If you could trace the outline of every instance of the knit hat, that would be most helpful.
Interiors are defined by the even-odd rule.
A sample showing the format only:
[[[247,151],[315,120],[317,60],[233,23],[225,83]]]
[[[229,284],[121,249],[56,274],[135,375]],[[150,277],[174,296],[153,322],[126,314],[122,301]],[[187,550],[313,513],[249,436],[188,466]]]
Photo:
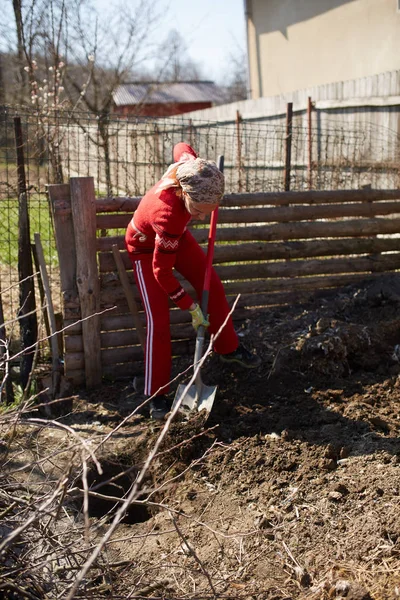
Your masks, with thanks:
[[[185,158],[185,159],[171,165],[163,176],[158,187],[159,190],[167,189],[171,187],[175,187],[179,188],[188,195],[193,202],[198,203],[206,203],[215,204],[220,202],[224,193],[224,176],[215,163],[201,158]]]

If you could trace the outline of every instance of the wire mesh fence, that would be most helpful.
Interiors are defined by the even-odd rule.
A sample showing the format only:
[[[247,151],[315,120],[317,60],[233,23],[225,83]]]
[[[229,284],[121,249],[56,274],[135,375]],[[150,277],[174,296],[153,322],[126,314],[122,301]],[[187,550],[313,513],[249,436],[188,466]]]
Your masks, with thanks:
[[[102,117],[80,112],[38,112],[33,110],[2,107],[0,111],[0,209],[1,283],[5,305],[16,314],[18,287],[9,287],[17,281],[18,227],[18,176],[15,134],[15,118],[21,118],[26,186],[28,195],[31,233],[40,233],[51,280],[57,282],[57,256],[46,190],[47,184],[67,182],[69,177],[93,176],[98,196],[140,196],[157,181],[172,160],[172,147],[179,141],[188,141],[202,157],[216,160],[218,155],[223,154],[227,193],[319,189],[358,189],[364,186],[375,188],[400,188],[400,146],[398,136],[390,130],[364,125],[352,129],[347,122],[322,125],[317,113],[305,127],[303,116],[293,115],[289,128],[284,115],[272,119],[224,122],[195,121],[184,116],[159,119],[118,118],[109,115]]]

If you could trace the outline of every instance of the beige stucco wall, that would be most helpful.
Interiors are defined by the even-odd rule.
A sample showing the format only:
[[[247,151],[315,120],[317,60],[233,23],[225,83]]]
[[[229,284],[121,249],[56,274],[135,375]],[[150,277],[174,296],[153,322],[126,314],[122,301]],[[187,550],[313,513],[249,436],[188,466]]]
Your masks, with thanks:
[[[252,99],[285,93],[311,86],[363,77],[400,68],[400,16],[398,0],[246,0],[248,50],[249,64],[249,81]]]

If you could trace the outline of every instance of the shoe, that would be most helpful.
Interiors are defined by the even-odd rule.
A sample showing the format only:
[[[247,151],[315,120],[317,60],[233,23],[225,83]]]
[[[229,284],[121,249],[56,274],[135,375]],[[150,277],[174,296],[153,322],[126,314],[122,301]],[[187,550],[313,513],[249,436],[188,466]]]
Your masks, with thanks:
[[[154,420],[163,420],[166,415],[170,409],[165,396],[161,395],[155,397],[151,400],[149,405],[150,407],[150,418]]]
[[[246,368],[250,369],[257,368],[261,363],[261,359],[255,354],[246,349],[243,344],[239,344],[238,348],[234,352],[227,354],[220,355],[220,359],[224,362],[228,362],[236,363]]]

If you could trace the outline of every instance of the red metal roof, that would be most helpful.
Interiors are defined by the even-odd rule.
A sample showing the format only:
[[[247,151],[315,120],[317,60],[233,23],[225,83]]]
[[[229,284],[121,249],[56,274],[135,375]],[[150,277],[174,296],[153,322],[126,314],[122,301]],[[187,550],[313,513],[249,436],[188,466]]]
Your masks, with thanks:
[[[122,84],[117,87],[113,94],[113,99],[116,106],[122,106],[143,104],[176,103],[211,102],[216,104],[226,102],[222,91],[213,81],[188,81],[186,82],[151,82],[129,83]]]

